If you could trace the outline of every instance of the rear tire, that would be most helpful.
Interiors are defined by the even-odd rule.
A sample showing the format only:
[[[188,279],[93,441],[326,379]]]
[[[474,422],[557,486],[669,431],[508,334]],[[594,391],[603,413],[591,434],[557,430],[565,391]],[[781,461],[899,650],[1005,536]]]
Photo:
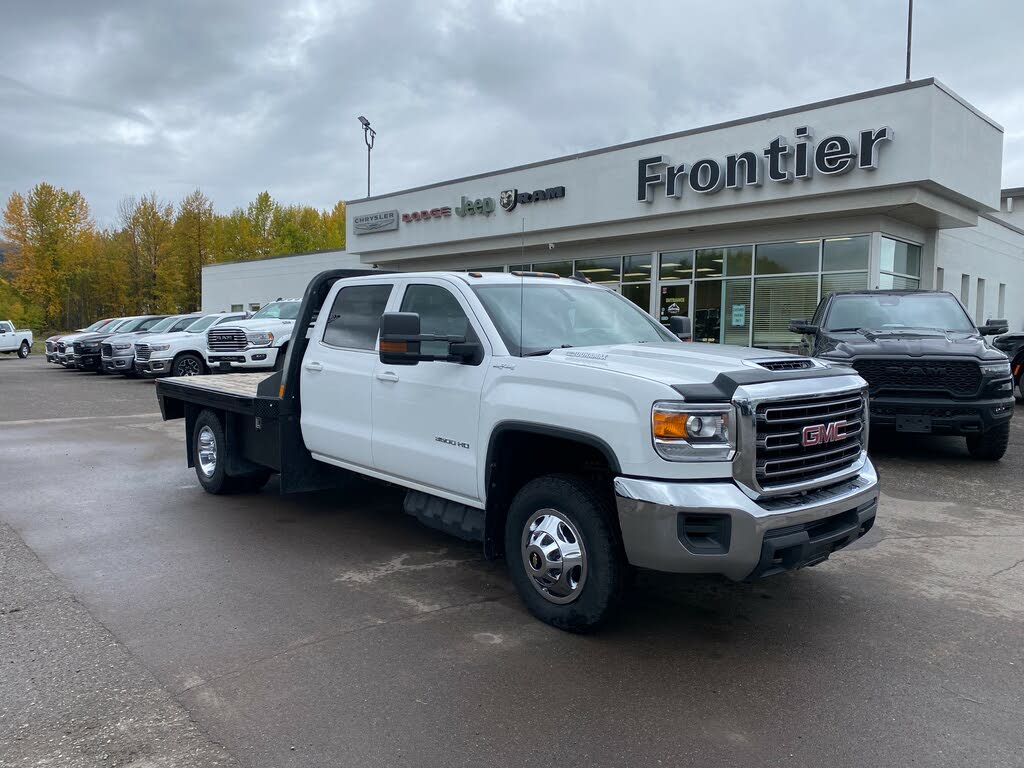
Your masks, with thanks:
[[[1010,423],[1007,421],[988,430],[978,435],[971,435],[966,437],[967,447],[971,456],[976,459],[994,461],[1001,459],[1008,448]]]
[[[185,353],[176,358],[172,364],[171,375],[175,377],[190,376],[201,375],[205,373],[205,362],[198,355],[191,353]]]
[[[273,473],[267,469],[261,469],[249,474],[237,476],[228,475],[225,469],[228,457],[228,449],[221,420],[215,412],[205,409],[197,418],[192,439],[193,443],[193,454],[196,474],[201,486],[209,493],[216,495],[235,493],[256,492],[266,485]]]
[[[26,342],[24,340],[19,348],[18,353],[19,358],[24,359],[28,357],[30,353],[30,345]]]
[[[576,475],[550,475],[532,480],[517,493],[510,506],[505,527],[505,554],[511,578],[520,597],[534,616],[548,624],[570,632],[582,633],[594,630],[611,615],[621,598],[626,581],[627,565],[615,526],[611,497],[594,483]]]

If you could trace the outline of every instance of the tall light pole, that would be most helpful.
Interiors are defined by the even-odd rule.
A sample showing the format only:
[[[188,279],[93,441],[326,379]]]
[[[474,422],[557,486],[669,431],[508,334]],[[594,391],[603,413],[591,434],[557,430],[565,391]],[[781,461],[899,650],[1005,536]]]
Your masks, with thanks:
[[[908,0],[908,16],[907,39],[906,62],[906,82],[910,82],[911,78],[911,55],[912,33],[913,0]]]
[[[367,197],[370,197],[370,174],[371,152],[374,144],[375,136],[375,132],[371,127],[370,122],[363,116],[359,116],[358,119],[363,126],[364,134],[364,138],[367,148]]]

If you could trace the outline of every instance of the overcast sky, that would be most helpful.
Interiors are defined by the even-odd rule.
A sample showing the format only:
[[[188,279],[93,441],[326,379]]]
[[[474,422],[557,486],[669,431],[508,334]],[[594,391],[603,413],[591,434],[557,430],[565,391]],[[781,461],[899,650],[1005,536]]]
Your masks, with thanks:
[[[111,224],[119,197],[152,191],[175,202],[198,185],[224,213],[267,189],[280,201],[327,207],[365,194],[365,146],[356,115],[367,115],[379,133],[373,155],[373,192],[380,193],[899,83],[904,77],[906,0],[668,0],[664,2],[576,0],[464,0],[325,2],[90,0],[4,0],[0,38],[0,197],[43,180],[85,192],[100,225]],[[913,77],[935,76],[1005,127],[1003,186],[1024,186],[1024,81],[1020,76],[1023,0],[918,0],[915,10]]]

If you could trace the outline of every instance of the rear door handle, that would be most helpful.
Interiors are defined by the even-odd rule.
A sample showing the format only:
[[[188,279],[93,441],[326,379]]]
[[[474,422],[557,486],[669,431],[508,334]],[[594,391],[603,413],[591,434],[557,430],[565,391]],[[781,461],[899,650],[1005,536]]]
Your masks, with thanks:
[[[376,378],[381,381],[396,382],[400,381],[398,375],[392,372],[383,372],[376,374]]]
[[[305,364],[305,368],[310,371],[318,372],[323,370],[323,366],[321,362],[317,361],[310,361]]]

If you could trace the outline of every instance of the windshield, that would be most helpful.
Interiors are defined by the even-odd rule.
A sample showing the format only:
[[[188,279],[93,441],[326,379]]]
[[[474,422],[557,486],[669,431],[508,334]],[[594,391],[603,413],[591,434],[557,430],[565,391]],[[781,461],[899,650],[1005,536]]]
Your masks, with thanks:
[[[109,319],[104,319],[97,321],[84,329],[83,328],[83,332],[88,332],[95,331],[101,328],[108,323],[113,322]]]
[[[108,326],[107,326],[102,329],[104,333],[122,332],[127,331],[129,326],[136,321],[136,318],[121,318],[114,321]]]
[[[903,294],[848,295],[836,296],[829,311],[825,327],[827,331],[864,329],[869,330],[928,329],[970,333],[977,331],[970,319],[953,296],[945,293],[922,293],[918,294]]]
[[[188,327],[186,332],[193,333],[198,333],[204,331],[216,321],[221,315],[209,315],[202,318]]]
[[[628,300],[611,291],[587,286],[569,286],[564,283],[547,285],[529,284],[522,285],[512,284],[481,286],[473,288],[511,353],[518,356],[543,353],[562,347],[578,347],[642,342],[673,342],[679,340]]]
[[[199,320],[201,316],[195,315],[191,315],[181,318],[177,318],[170,328],[168,332],[175,332],[184,331]]]
[[[152,325],[143,329],[154,333],[168,330],[177,321],[182,319],[178,316],[171,316],[155,321]]]
[[[275,302],[267,305],[254,314],[251,319],[289,319],[294,320],[298,315],[301,302],[295,301],[288,301],[284,302]]]

